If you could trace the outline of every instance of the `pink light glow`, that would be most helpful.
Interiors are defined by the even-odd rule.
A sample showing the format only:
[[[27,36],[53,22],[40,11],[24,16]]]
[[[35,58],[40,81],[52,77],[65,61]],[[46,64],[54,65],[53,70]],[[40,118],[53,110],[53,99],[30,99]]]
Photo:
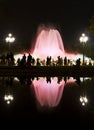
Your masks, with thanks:
[[[40,59],[44,59],[48,56],[50,56],[54,59],[57,59],[58,56],[60,56],[64,58],[65,56],[65,52],[62,39],[59,32],[55,29],[43,27],[44,28],[41,28],[38,34],[35,45],[33,53],[34,58],[35,57],[39,57]]]
[[[66,84],[70,84],[75,83],[76,79],[73,78],[73,77],[69,77],[71,78],[67,79]]]
[[[48,27],[43,26],[39,27],[39,28],[37,32],[37,35],[36,40],[33,44],[31,48],[28,52],[22,52],[19,56],[19,54],[15,56],[15,58],[22,57],[24,53],[25,54],[28,55],[29,52],[35,59],[37,58],[41,58],[39,59],[43,60],[47,58],[47,56],[51,56],[53,58],[51,59],[57,60],[57,57],[60,56],[63,58],[66,56],[68,59],[73,60],[78,60],[76,59],[81,58],[81,60],[83,56],[81,54],[75,53],[68,53],[65,51],[63,41],[60,34],[58,30],[51,27]]]
[[[57,83],[57,79],[56,77],[52,78],[51,79],[51,84],[49,81],[47,84],[46,78],[42,78],[42,76],[39,80],[35,80],[32,82],[32,86],[33,85],[36,97],[41,106],[43,106],[54,107],[58,105],[62,96],[63,91],[65,83],[63,79],[60,83]]]

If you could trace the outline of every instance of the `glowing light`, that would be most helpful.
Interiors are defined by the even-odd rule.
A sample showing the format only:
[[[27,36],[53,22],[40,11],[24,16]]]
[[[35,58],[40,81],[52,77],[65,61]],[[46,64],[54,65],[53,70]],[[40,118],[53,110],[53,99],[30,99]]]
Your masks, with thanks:
[[[10,37],[12,37],[12,34],[10,33],[7,35]]]
[[[65,51],[63,41],[60,34],[58,30],[53,28],[47,27],[49,28],[42,26],[44,27],[39,27],[37,34],[36,41],[34,43],[33,48],[30,49],[29,52],[35,59],[37,58],[41,58],[39,59],[43,60],[47,58],[47,56],[51,56],[53,58],[51,59],[57,60],[57,57],[60,56],[63,58],[66,56],[68,59],[72,60],[72,63],[75,64],[77,63],[75,62],[78,58],[82,59],[83,55],[82,54],[74,53],[69,53]],[[15,56],[16,58],[18,57],[22,57],[23,54],[26,54],[27,56],[27,52],[24,52]],[[89,60],[89,58],[87,57],[85,57],[85,60]],[[89,39],[85,38],[84,41],[85,39],[85,41]]]
[[[10,32],[7,37],[6,36],[5,40],[8,44],[9,48],[9,53],[11,49],[11,44],[9,43],[13,43],[15,40],[15,36],[14,38]]]
[[[76,79],[73,78],[73,77],[69,77],[71,78],[67,79],[66,84],[68,84],[75,83]]]
[[[4,99],[8,105],[9,103],[10,105],[11,100],[12,102],[14,98],[13,99],[13,95],[9,94],[5,94]]]
[[[5,42],[10,42],[11,43],[15,41],[15,38],[11,36],[13,35],[10,33],[9,32],[8,37],[7,36],[5,40],[7,41]]]
[[[46,28],[41,28],[41,30],[38,35],[36,40],[35,47],[33,52],[33,56],[36,56],[40,58],[40,59],[44,59],[48,56],[51,56],[52,58],[57,59],[58,56],[65,57],[65,53],[62,39],[61,38],[60,33],[55,29],[48,28],[44,27]]]
[[[88,37],[83,33],[79,40],[81,41],[79,42],[86,43],[88,41]]]
[[[10,104],[10,101],[7,101],[7,104]]]
[[[80,38],[79,41],[80,39],[80,41],[83,45],[83,66],[84,64],[84,46],[87,41],[88,41],[88,37],[84,35],[86,34],[83,33]]]
[[[84,106],[88,103],[88,100],[86,96],[80,96],[80,101],[83,107]]]

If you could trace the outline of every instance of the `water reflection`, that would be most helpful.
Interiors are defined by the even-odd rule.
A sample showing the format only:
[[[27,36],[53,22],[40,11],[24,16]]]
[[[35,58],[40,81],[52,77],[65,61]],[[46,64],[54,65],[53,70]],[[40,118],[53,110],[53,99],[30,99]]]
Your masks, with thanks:
[[[23,76],[25,77],[0,77],[0,96],[4,97],[3,98],[3,102],[4,102],[9,105],[15,103],[16,106],[17,104],[17,102],[21,101],[20,104],[21,107],[21,104],[25,106],[25,101],[26,99],[26,105],[28,105],[31,104],[32,102],[36,104],[36,106],[40,106],[40,108],[45,108],[43,107],[50,108],[55,108],[59,106],[62,102],[63,100],[63,105],[66,98],[66,100],[65,104],[70,104],[70,106],[73,105],[71,100],[70,102],[70,100],[73,96],[73,102],[75,102],[76,101],[75,105],[79,104],[79,107],[84,106],[88,106],[89,108],[88,104],[90,104],[90,98],[91,94],[93,99],[93,96],[91,91],[89,95],[89,93],[88,90],[92,88],[88,86],[93,86],[92,83],[94,83],[94,82],[93,78],[87,77],[61,77],[63,76],[55,77],[27,77]],[[28,103],[27,99],[29,99],[31,102],[28,104],[27,103]],[[33,97],[32,95],[33,92]],[[66,97],[65,95],[66,92]],[[21,100],[22,97],[22,102]]]
[[[9,119],[8,117],[12,118],[11,119],[15,118],[19,119],[19,116],[20,118],[25,120],[30,119],[37,119],[37,117],[52,119],[51,116],[54,119],[65,121],[66,119],[66,123],[70,123],[71,120],[73,125],[77,121],[78,126],[80,122],[85,125],[92,121],[94,125],[94,78],[92,77],[61,77],[63,76],[55,77],[27,77],[23,76],[25,77],[0,77],[0,116],[2,120],[2,117]],[[13,100],[10,101],[10,103],[6,101],[5,100],[4,96],[10,94],[13,96]],[[85,96],[85,103],[83,106],[82,100],[79,98],[82,97]],[[12,99],[10,96],[8,98]]]
[[[79,95],[80,93],[79,99],[82,106],[86,106],[87,102],[88,104],[88,99],[86,91],[86,87],[87,83],[86,82],[92,78],[88,77],[61,77],[63,76],[55,77],[27,77],[23,76],[25,77],[2,77],[0,78],[1,82],[1,87],[3,84],[4,88],[4,95],[3,97],[5,102],[8,104],[12,103],[14,99],[13,90],[14,83],[13,85],[13,83],[14,81],[16,85],[16,82],[19,82],[21,86],[29,86],[34,92],[36,99],[40,106],[45,107],[43,106],[48,107],[54,107],[58,106],[60,102],[63,95],[64,87],[69,86],[69,84],[71,85],[72,83],[76,85],[77,87],[77,84],[80,88],[80,90]]]
[[[11,103],[11,100],[12,102],[14,98],[13,95],[9,92],[4,95],[4,99],[8,105],[9,104]]]
[[[82,106],[86,106],[88,102],[88,99],[86,91],[86,82],[87,80],[91,80],[91,78],[87,77],[82,77],[78,78],[80,79],[80,86],[82,90],[80,91],[82,91],[79,99],[81,103]]]
[[[46,78],[41,78],[38,80],[34,80],[32,83],[35,91],[36,97],[41,106],[47,106],[52,107],[57,106],[60,101],[63,91],[65,83],[63,79],[60,83],[57,83],[57,78],[53,77],[55,78],[52,78],[48,79],[48,77]]]
[[[82,94],[84,95],[80,96],[80,101],[82,105],[83,106],[84,106],[88,103],[88,99],[87,99],[86,95]]]
[[[48,107],[54,107],[58,106],[63,95],[64,88],[66,84],[71,83],[76,81],[77,80],[71,77],[61,77],[63,76],[55,77],[28,77],[22,76],[24,77],[1,77],[1,83],[4,87],[4,95],[3,97],[5,102],[8,104],[12,103],[14,99],[13,90],[15,91],[14,88],[16,89],[15,86],[15,84],[17,88],[17,82],[20,83],[21,86],[27,87],[27,86],[31,88],[31,91],[34,91],[35,96],[37,101],[37,104],[38,102],[40,106],[45,107],[43,106]]]
[[[34,89],[37,101],[38,101],[41,106],[52,107],[56,107],[59,103],[63,94],[64,87],[66,83],[70,82],[74,82],[76,80],[72,79],[67,79],[67,77],[62,78],[64,77],[40,77],[40,78],[36,80],[36,79],[32,81],[32,85]]]
[[[12,86],[14,77],[6,77],[3,79],[5,82],[5,90],[4,97],[4,101],[8,104],[12,103],[14,99],[12,91]]]

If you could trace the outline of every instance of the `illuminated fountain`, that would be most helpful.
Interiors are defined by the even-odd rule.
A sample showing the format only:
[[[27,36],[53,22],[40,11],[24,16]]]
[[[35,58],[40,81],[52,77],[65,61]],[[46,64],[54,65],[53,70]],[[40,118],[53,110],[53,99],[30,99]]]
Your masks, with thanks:
[[[82,54],[76,53],[68,53],[65,51],[63,41],[59,32],[57,29],[51,27],[41,26],[40,26],[37,32],[36,38],[35,41],[31,47],[29,51],[27,52],[22,52],[21,54],[15,55],[15,59],[18,59],[18,57],[22,58],[23,54],[29,55],[28,54],[28,52],[32,55],[35,59],[37,58],[41,58],[39,59],[43,60],[47,58],[47,56],[51,56],[53,58],[51,59],[57,60],[58,55],[59,56],[63,58],[63,60],[65,56],[69,59],[73,61],[74,60],[75,62],[78,58],[82,59],[83,55],[82,57]]]
[[[48,56],[50,56],[54,59],[57,59],[58,56],[60,56],[64,58],[65,57],[65,53],[62,39],[59,32],[58,31],[58,30],[52,28],[48,28],[43,26],[44,27],[39,28],[37,37],[36,42],[34,47],[33,56],[35,57],[39,57],[40,59],[44,59]]]

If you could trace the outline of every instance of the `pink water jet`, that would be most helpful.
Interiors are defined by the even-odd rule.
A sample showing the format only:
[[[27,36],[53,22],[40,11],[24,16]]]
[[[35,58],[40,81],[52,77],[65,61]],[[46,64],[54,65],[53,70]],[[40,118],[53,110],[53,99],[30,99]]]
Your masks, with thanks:
[[[14,57],[22,57],[23,53],[24,54],[28,55],[29,52],[34,58],[41,58],[39,59],[43,60],[47,58],[47,56],[51,56],[53,58],[51,59],[57,60],[57,57],[60,56],[63,58],[66,56],[68,59],[75,60],[79,57],[79,54],[77,53],[68,53],[65,51],[63,41],[59,32],[57,29],[50,27],[40,26],[38,29],[35,41],[28,52],[22,52],[21,56],[18,55]]]
[[[34,80],[32,83],[32,85],[34,89],[37,101],[38,101],[41,106],[52,107],[56,107],[59,103],[61,99],[63,93],[65,82],[63,79],[60,83],[57,82],[57,78],[56,77],[52,78],[51,77],[51,82],[48,82],[47,84],[46,78],[41,77],[39,80]]]
[[[48,26],[48,28],[43,26],[44,27],[39,28],[38,33],[35,44],[33,54],[34,57],[39,57],[41,59],[45,59],[48,57],[46,56],[50,56],[54,59],[57,59],[58,56],[60,56],[64,58],[65,56],[65,52],[63,42],[61,37],[59,31],[53,28],[49,28]]]

